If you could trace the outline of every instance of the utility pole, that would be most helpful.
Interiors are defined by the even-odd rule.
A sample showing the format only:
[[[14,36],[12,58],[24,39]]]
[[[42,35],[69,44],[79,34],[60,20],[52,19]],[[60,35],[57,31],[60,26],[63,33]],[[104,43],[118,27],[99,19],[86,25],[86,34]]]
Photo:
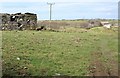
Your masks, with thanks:
[[[54,3],[46,3],[48,4],[50,9],[49,10],[49,27],[47,28],[51,29],[51,25],[52,13],[52,5],[56,4]]]
[[[52,5],[56,4],[54,3],[46,3],[50,6],[50,11],[49,15],[50,17],[50,21],[52,18]]]

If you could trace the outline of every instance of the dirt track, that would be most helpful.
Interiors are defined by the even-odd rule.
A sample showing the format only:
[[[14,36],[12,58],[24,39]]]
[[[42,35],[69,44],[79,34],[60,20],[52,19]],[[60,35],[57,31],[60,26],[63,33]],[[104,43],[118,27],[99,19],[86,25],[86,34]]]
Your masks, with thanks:
[[[100,52],[95,52],[90,55],[94,56],[92,58],[91,65],[89,67],[89,71],[90,71],[89,75],[92,76],[118,76],[118,62],[113,60],[111,60],[110,54],[109,56],[109,60],[106,61],[106,63],[101,60],[100,57],[104,55]],[[112,68],[109,68],[110,67]]]

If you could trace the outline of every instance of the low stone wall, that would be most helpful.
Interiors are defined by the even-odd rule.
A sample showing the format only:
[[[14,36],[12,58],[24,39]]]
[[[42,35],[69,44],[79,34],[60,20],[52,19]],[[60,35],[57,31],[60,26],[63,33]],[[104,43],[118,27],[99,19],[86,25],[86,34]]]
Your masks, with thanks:
[[[33,30],[36,29],[37,25],[37,15],[32,13],[28,13],[22,14],[21,13],[11,14],[4,13],[3,15],[1,12],[0,17],[1,22],[0,25],[0,30],[17,30],[15,29],[20,30],[26,29],[24,30],[29,29]]]

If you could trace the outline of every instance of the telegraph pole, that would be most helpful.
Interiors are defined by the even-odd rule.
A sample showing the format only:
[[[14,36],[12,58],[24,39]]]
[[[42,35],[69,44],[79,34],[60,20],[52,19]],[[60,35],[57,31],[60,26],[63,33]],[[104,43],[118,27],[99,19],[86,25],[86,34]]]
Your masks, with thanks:
[[[47,3],[49,6],[49,27],[47,28],[51,29],[51,25],[52,13],[52,5],[56,4],[54,3]]]
[[[52,18],[52,5],[56,4],[54,3],[47,3],[50,7],[49,6],[50,10],[50,14],[49,12],[50,19],[49,20],[53,19]]]

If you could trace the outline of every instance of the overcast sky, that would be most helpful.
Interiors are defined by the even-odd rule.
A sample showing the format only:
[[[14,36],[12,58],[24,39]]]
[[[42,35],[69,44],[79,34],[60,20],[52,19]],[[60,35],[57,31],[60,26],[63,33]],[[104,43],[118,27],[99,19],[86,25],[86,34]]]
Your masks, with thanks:
[[[37,14],[39,20],[48,20],[49,18],[49,5],[48,7],[47,2],[51,3],[55,3],[55,5],[53,5],[52,12],[52,18],[53,20],[68,19],[85,19],[83,18],[88,19],[86,18],[90,19],[99,18],[117,19],[118,17],[118,1],[120,0],[8,0],[10,1],[6,0],[0,0],[0,12],[3,13],[16,13],[20,12],[23,13],[28,12]]]

